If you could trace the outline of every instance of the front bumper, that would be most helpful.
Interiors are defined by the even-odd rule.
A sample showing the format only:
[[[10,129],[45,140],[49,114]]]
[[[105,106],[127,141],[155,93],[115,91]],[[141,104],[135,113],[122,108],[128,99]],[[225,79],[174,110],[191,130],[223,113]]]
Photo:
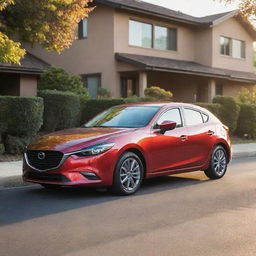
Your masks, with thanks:
[[[68,157],[60,167],[47,171],[40,171],[35,169],[27,163],[25,157],[23,160],[23,180],[27,182],[37,183],[42,184],[49,184],[65,186],[111,186],[113,181],[113,176],[115,165],[115,161],[114,157],[110,152],[97,156],[91,157],[78,157],[74,155]]]

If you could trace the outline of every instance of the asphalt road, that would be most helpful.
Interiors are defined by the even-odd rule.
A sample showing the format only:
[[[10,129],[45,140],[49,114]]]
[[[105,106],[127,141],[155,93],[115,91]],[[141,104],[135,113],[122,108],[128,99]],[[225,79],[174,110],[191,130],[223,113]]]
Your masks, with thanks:
[[[68,189],[57,191],[47,191],[36,185],[24,188],[17,188],[0,190],[0,256],[17,256],[21,255],[36,256],[94,255],[129,256],[138,255],[147,256],[164,255],[168,256],[193,255],[201,256],[236,255],[248,256],[256,254],[256,158],[247,158],[233,161],[225,178],[217,181],[208,181],[202,172],[160,178],[149,180],[145,183],[139,193],[134,196],[126,197],[119,197],[106,193],[83,189]]]

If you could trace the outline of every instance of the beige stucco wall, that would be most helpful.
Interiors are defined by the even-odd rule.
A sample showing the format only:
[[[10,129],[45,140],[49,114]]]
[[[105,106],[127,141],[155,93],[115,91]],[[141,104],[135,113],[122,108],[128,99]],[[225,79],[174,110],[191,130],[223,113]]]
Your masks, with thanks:
[[[81,75],[84,74],[90,74],[101,73],[102,77],[102,87],[106,88],[111,91],[112,96],[119,96],[119,87],[116,83],[116,65],[114,55],[114,9],[104,6],[98,5],[96,9],[90,14],[88,24],[88,39],[76,40],[71,47],[60,54],[46,51],[37,46],[31,49],[27,44],[29,51],[52,65],[63,67],[68,73]]]
[[[217,67],[234,70],[249,72],[253,72],[253,40],[249,34],[241,24],[234,18],[232,18],[218,25],[213,28],[213,57],[212,66]],[[220,53],[220,43],[219,45],[220,36],[224,36],[229,37],[235,39],[242,40],[246,42],[246,59],[236,59],[231,57],[221,56]]]
[[[116,52],[142,55],[159,57],[166,58],[170,58],[184,60],[194,60],[195,54],[193,50],[195,46],[195,39],[194,30],[191,26],[187,25],[179,25],[173,22],[165,22],[163,21],[132,13],[124,12],[116,10],[114,17],[114,51]],[[177,51],[150,49],[139,47],[129,45],[129,20],[131,19],[157,25],[164,26],[177,29],[178,33],[177,32],[178,41],[177,45],[178,47]]]
[[[20,78],[20,96],[36,96],[37,94],[37,76],[31,76],[21,75]]]

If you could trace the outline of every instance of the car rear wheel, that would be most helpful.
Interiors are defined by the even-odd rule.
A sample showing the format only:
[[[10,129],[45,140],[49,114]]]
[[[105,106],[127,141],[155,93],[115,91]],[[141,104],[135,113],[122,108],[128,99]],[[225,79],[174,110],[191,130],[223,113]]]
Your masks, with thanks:
[[[208,169],[204,171],[207,177],[208,177],[211,179],[218,179],[222,178],[225,174],[227,169],[228,162],[227,153],[225,149],[221,146],[216,146],[212,153],[210,164]]]
[[[141,185],[143,178],[143,165],[140,158],[135,154],[131,152],[127,152],[122,155],[119,160],[117,164],[115,169],[112,190],[115,194],[122,195],[129,195],[133,194],[138,191]]]

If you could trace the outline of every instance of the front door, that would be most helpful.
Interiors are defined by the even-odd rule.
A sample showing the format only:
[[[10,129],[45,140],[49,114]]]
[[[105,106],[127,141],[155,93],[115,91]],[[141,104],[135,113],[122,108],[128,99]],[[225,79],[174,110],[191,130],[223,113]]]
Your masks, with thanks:
[[[122,97],[125,98],[131,97],[137,94],[136,89],[137,88],[136,83],[136,78],[134,78],[122,77],[121,80],[121,89]]]
[[[177,170],[182,168],[186,168],[187,164],[187,149],[188,151],[187,142],[187,129],[184,125],[181,116],[181,112],[179,108],[168,109],[163,115],[162,114],[159,118],[155,126],[153,131],[153,135],[150,139],[150,146],[149,158],[150,174],[156,174],[163,173],[172,170]],[[165,121],[173,121],[177,123],[177,128],[171,131],[168,131],[163,135],[158,132],[158,126]]]

